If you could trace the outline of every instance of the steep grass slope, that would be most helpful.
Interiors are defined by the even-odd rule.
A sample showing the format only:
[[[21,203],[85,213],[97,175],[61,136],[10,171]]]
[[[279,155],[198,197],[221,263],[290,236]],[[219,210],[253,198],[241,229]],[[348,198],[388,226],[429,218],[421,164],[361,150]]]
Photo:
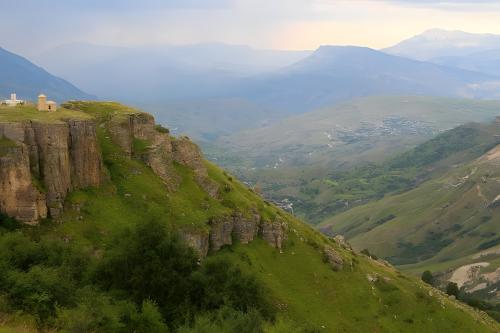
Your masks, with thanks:
[[[366,248],[377,255],[384,257],[404,270],[419,274],[427,269],[447,274],[446,279],[452,279],[452,271],[464,265],[487,262],[486,266],[475,273],[470,273],[471,277],[458,285],[469,284],[467,289],[472,289],[478,284],[484,282],[484,286],[476,290],[488,288],[494,290],[498,280],[498,251],[500,224],[499,198],[500,188],[500,145],[472,162],[422,184],[415,189],[401,194],[389,196],[377,201],[351,209],[328,220],[322,225],[328,232],[344,234],[357,249]],[[480,270],[494,275],[481,277]],[[498,299],[498,295],[493,292],[487,298]]]
[[[63,211],[59,216],[42,221],[39,226],[25,226],[16,232],[31,238],[33,243],[48,239],[63,246],[73,248],[97,266],[107,255],[107,250],[121,233],[131,227],[155,220],[169,230],[183,236],[194,247],[203,258],[203,239],[210,243],[209,258],[220,258],[232,263],[244,272],[254,276],[265,292],[265,296],[276,312],[274,319],[270,319],[264,329],[269,332],[294,332],[317,331],[340,332],[496,332],[500,327],[485,316],[400,273],[382,261],[376,261],[350,250],[348,246],[325,237],[289,215],[262,200],[259,196],[225,172],[210,163],[196,164],[191,145],[181,138],[172,138],[174,154],[184,153],[174,158],[184,163],[172,162],[173,168],[167,178],[158,176],[158,166],[152,162],[151,153],[156,148],[152,142],[134,137],[131,153],[123,149],[123,137],[117,136],[117,128],[127,125],[128,119],[147,120],[148,116],[137,111],[114,103],[73,103],[64,105],[75,112],[95,118],[100,151],[105,169],[105,182],[99,187],[75,189],[66,198]],[[258,214],[259,236],[246,238],[234,229],[242,220],[236,217]],[[15,315],[9,312],[7,322],[11,325],[33,318],[28,311],[20,311]],[[215,196],[211,191],[214,186],[220,189]],[[142,126],[133,135],[142,136]],[[5,308],[6,299],[2,296],[1,309]],[[1,237],[7,237],[12,233],[3,231]],[[50,264],[53,270],[58,268],[56,262]],[[167,135],[165,129],[157,128],[160,133]],[[206,167],[206,175],[200,172]]]

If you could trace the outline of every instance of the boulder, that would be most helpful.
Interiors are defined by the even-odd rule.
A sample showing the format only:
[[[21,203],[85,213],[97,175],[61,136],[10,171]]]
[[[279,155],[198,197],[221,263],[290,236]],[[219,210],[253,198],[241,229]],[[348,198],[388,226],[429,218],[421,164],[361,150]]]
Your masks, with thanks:
[[[331,247],[329,246],[325,246],[323,250],[323,253],[326,260],[335,271],[338,271],[343,269],[343,264],[344,262],[340,254]]]

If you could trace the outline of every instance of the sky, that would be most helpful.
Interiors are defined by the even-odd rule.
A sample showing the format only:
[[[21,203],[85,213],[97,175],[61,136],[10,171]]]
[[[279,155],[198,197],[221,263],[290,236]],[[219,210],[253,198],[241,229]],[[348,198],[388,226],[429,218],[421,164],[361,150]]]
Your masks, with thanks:
[[[297,50],[310,50],[322,45],[357,45],[378,48],[387,47],[431,28],[439,28],[481,33],[500,33],[500,0],[451,0],[443,1],[421,0],[0,0],[0,47],[29,56],[64,43],[83,42],[106,45],[133,46],[164,44],[186,44],[210,42],[221,42],[231,44],[243,44],[258,48]]]

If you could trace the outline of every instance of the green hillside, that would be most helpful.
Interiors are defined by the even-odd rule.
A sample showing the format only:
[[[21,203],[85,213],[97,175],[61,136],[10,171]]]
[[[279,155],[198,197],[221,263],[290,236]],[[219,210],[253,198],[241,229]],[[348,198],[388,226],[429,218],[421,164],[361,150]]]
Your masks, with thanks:
[[[403,270],[415,274],[420,274],[427,269],[434,272],[442,283],[449,281],[456,282],[468,292],[477,294],[481,298],[498,304],[500,300],[496,292],[498,285],[498,275],[500,264],[499,238],[500,228],[500,212],[498,203],[500,190],[500,145],[481,157],[464,165],[457,165],[455,169],[447,172],[443,176],[436,177],[405,193],[387,196],[380,200],[357,207],[328,219],[321,224],[321,228],[329,233],[345,235],[355,247],[361,250],[365,248],[378,256],[385,258]]]
[[[314,166],[256,170],[250,173],[245,173],[246,179],[253,183],[258,183],[267,197],[279,201],[285,198],[293,202],[295,214],[305,219],[308,223],[316,224],[328,217],[373,200],[381,199],[386,194],[395,193],[411,189],[424,181],[441,174],[452,168],[477,158],[496,145],[498,140],[495,136],[499,129],[499,125],[495,123],[489,124],[476,124],[472,123],[463,125],[440,134],[434,138],[403,153],[397,154],[381,163],[372,163],[347,170]]]
[[[498,332],[500,327],[483,313],[474,310],[411,277],[404,275],[382,261],[376,261],[316,232],[300,221],[271,205],[226,172],[208,162],[197,164],[194,147],[186,139],[169,137],[167,129],[156,127],[162,140],[170,140],[181,147],[185,163],[173,162],[167,177],[159,177],[156,165],[146,158],[149,153],[165,142],[151,142],[133,137],[131,153],[123,149],[117,133],[132,120],[139,122],[150,120],[149,115],[115,103],[73,102],[64,105],[67,110],[85,119],[91,117],[97,124],[98,150],[104,166],[104,180],[100,186],[72,190],[66,198],[63,210],[57,217],[44,219],[37,226],[23,225],[4,215],[0,217],[0,332],[27,332],[27,326],[53,332],[395,332]],[[216,230],[228,217],[249,219],[258,215],[259,236],[245,245],[240,239],[242,235],[233,232],[219,251],[212,245],[220,236]],[[211,249],[207,257],[187,246],[179,236],[186,232],[202,237],[210,233]],[[14,150],[11,141],[0,148],[0,159],[7,159]],[[29,120],[30,111],[17,110],[16,121]],[[216,196],[210,193],[213,187],[221,189]],[[139,126],[133,130],[141,136],[143,128]],[[271,241],[266,232],[272,227]],[[44,182],[43,174],[37,181]],[[40,186],[40,191],[51,191]],[[199,170],[206,170],[206,177]]]

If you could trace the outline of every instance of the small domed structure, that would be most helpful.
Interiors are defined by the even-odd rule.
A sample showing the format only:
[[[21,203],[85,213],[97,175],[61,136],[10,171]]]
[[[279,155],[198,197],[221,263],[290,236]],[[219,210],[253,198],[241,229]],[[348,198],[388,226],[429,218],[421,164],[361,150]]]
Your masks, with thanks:
[[[56,111],[57,109],[57,103],[53,101],[47,101],[47,99],[46,95],[42,94],[41,93],[38,97],[38,106],[37,104],[38,111]]]

